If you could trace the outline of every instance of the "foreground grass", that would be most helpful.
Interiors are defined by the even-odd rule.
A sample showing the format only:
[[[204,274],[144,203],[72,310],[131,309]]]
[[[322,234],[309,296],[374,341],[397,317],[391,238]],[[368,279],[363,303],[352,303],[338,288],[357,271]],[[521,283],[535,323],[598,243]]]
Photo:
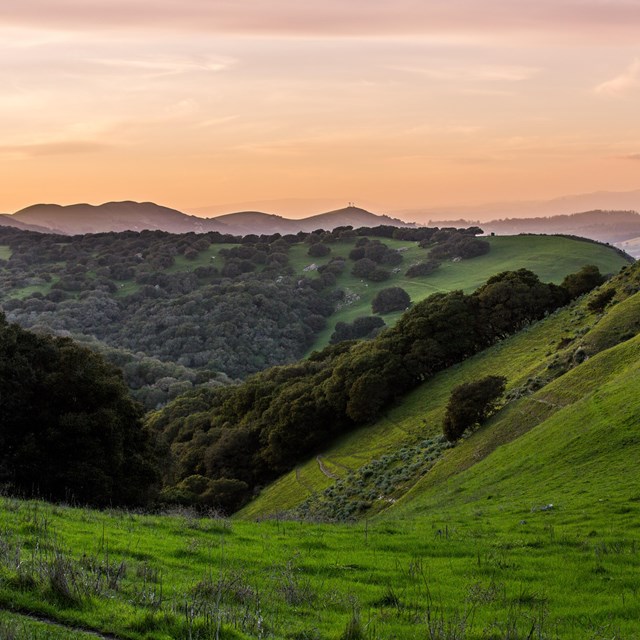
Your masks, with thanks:
[[[636,638],[640,606],[637,575],[640,567],[637,503],[624,510],[608,488],[605,500],[588,505],[571,499],[550,510],[542,509],[551,493],[544,491],[534,500],[517,497],[429,511],[411,518],[346,525],[314,525],[295,522],[229,522],[183,515],[147,516],[125,513],[105,513],[5,499],[0,502],[2,558],[0,606],[35,613],[67,625],[106,632],[121,638],[423,638]]]

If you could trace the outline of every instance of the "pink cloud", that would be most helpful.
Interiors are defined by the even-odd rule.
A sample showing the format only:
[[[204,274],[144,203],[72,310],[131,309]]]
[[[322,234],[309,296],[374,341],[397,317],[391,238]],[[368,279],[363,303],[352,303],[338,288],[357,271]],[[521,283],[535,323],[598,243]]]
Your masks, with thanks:
[[[44,28],[80,29],[109,27],[200,31],[222,33],[313,35],[376,35],[523,32],[544,32],[562,34],[568,39],[576,35],[600,38],[626,35],[636,38],[640,24],[640,5],[623,0],[580,0],[487,0],[483,2],[472,0],[425,1],[421,0],[349,0],[325,0],[321,3],[309,3],[296,0],[273,0],[267,3],[250,0],[72,0],[6,0],[0,7],[0,19],[7,24],[27,24]]]
[[[611,79],[600,84],[595,87],[595,92],[604,95],[612,97],[619,97],[624,95],[636,87],[640,86],[640,59],[637,59],[632,63],[620,74]]]

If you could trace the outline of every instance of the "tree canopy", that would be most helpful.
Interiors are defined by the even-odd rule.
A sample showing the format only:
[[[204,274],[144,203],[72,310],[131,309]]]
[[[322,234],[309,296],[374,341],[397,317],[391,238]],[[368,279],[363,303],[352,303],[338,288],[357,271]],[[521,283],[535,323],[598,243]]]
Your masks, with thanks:
[[[454,441],[460,438],[466,430],[485,421],[490,414],[494,412],[498,402],[505,390],[506,378],[499,376],[487,376],[481,379],[461,384],[453,389],[449,399],[443,424],[443,432],[448,441]]]
[[[7,323],[4,315],[0,313],[0,482],[21,493],[59,500],[74,500],[100,506],[112,504],[138,504],[146,502],[158,477],[149,432],[142,427],[142,408],[131,399],[119,371],[90,350],[80,347],[70,339],[41,336]]]

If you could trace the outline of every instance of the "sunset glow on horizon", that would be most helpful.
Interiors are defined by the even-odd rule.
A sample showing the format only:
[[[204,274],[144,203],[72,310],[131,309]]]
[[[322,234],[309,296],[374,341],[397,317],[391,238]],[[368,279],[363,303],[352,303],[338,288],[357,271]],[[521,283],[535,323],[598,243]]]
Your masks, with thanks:
[[[381,210],[549,198],[577,192],[640,189],[640,3],[629,0],[463,0],[435,1],[329,0],[320,4],[291,1],[121,0],[7,0],[0,8],[0,169],[2,176],[1,212],[11,212],[37,202],[71,203],[116,200],[150,200],[188,212],[219,204],[293,199],[353,201]]]

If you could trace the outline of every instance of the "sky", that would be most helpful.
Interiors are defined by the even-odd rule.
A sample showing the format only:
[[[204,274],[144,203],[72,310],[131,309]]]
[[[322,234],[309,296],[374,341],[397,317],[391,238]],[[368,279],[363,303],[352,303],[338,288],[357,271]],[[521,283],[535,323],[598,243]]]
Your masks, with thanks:
[[[0,12],[0,212],[12,212],[36,202],[75,203],[120,200],[152,201],[190,213],[226,203],[257,202],[268,206],[288,198],[306,216],[305,203],[362,203],[377,211],[513,200],[532,200],[600,190],[640,189],[640,4],[639,0],[332,0],[36,0],[2,0]]]

